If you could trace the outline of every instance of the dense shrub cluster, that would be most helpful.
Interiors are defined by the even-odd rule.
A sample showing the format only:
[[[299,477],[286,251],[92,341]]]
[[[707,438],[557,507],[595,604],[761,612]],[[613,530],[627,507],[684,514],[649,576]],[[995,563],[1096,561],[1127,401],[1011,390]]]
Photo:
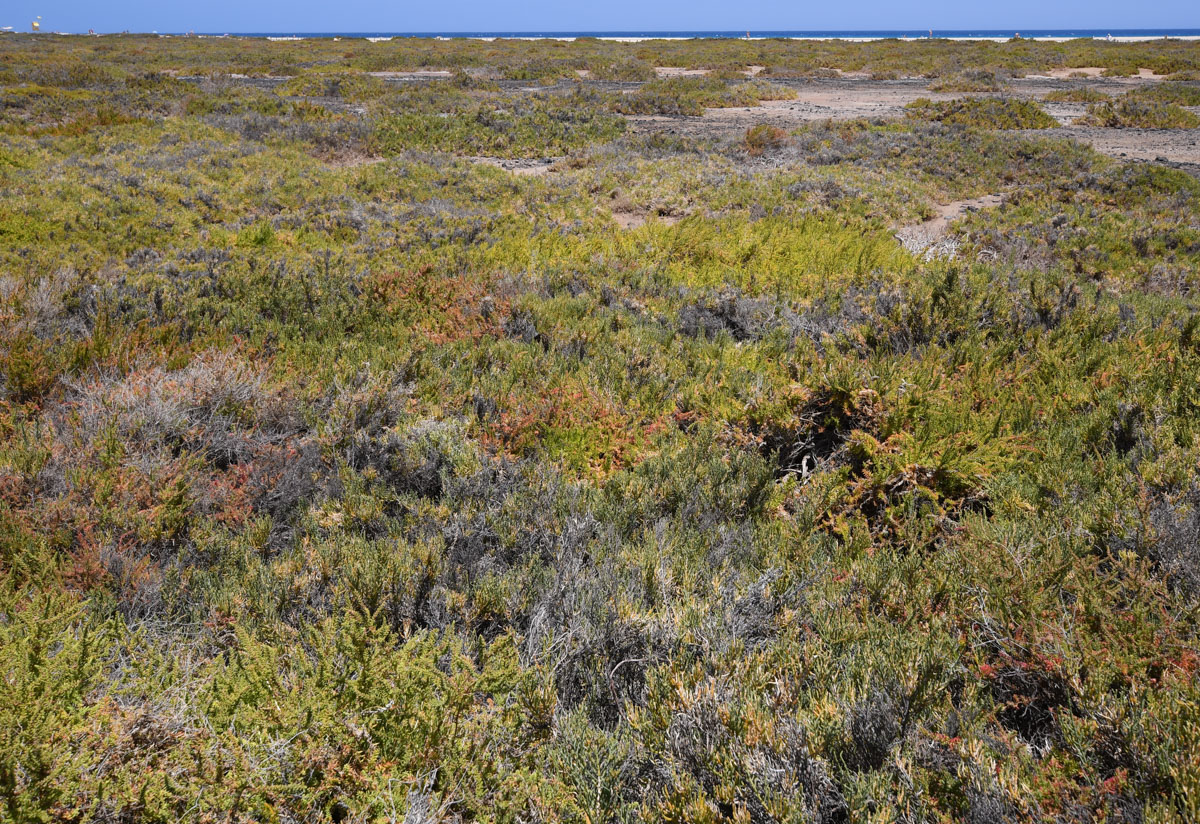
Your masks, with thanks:
[[[638,58],[622,58],[609,61],[589,63],[589,74],[597,80],[623,82],[637,81],[643,82],[655,79],[654,67],[650,63]]]
[[[1200,87],[1192,84],[1179,82],[1157,84],[1132,90],[1125,95],[1129,98],[1143,100],[1149,100],[1181,106],[1200,107]]]
[[[353,101],[360,101],[378,98],[384,95],[387,88],[385,82],[375,77],[359,72],[333,71],[303,73],[288,80],[275,89],[277,94],[289,96],[308,97],[330,97]]]
[[[972,98],[948,101],[932,101],[926,98],[921,98],[906,106],[908,117],[946,123],[952,125],[992,129],[1031,129],[1052,128],[1058,125],[1056,120],[1044,112],[1038,104],[1032,101],[992,98]]]
[[[1200,117],[1175,104],[1154,99],[1137,99],[1125,97],[1115,101],[1106,101],[1089,106],[1087,114],[1076,121],[1080,124],[1116,128],[1172,128],[1189,129],[1200,128]]]
[[[595,142],[610,140],[621,134],[625,126],[623,119],[596,107],[582,97],[562,98],[552,96],[538,99],[513,98],[477,104],[462,111],[446,112],[400,112],[382,116],[374,127],[370,145],[373,150],[386,155],[414,149],[446,151],[477,155],[497,155],[507,157],[541,157],[561,155]]]
[[[761,100],[786,99],[795,96],[795,92],[788,88],[759,81],[738,82],[731,84],[722,79],[707,77],[674,77],[649,81],[632,94],[618,98],[614,105],[616,110],[625,114],[702,115],[705,108],[722,108],[757,105]]]

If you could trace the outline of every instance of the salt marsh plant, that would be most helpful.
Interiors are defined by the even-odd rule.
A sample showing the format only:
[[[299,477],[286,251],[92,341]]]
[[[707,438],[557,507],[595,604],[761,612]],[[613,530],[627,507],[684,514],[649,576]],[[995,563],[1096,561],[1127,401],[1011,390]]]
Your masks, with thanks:
[[[1196,44],[711,41],[610,42],[330,41],[0,37],[0,819],[7,821],[1193,821],[1200,818],[1196,543],[1200,505],[1200,323],[1196,310],[1200,184],[1188,171],[1106,157],[1070,140],[1010,130],[1051,124],[1034,104],[1002,98],[916,104],[905,118],[707,131],[706,106],[748,105],[788,91],[740,79],[749,64],[783,79],[851,71],[938,77],[979,65],[1001,74],[1093,64],[1184,72],[1200,67]],[[999,203],[950,222],[955,259],[915,258],[894,236],[953,202],[1004,193]],[[1121,97],[1113,107],[1190,105],[1187,90]],[[711,69],[715,77],[650,80],[653,66]],[[446,80],[394,76],[416,68],[454,71]]]

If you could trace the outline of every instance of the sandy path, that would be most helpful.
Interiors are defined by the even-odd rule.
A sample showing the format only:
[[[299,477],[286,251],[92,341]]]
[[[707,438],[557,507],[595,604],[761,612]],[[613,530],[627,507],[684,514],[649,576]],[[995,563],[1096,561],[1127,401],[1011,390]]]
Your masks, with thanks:
[[[704,76],[710,74],[710,69],[689,69],[678,67],[656,66],[654,72],[658,78],[690,77],[697,76]],[[767,67],[759,65],[748,65],[743,73],[750,77],[756,77]]]
[[[677,67],[655,66],[654,71],[658,78],[665,78],[703,76],[709,74],[709,70],[705,69],[689,69]]]
[[[427,79],[448,78],[453,76],[451,71],[446,70],[415,70],[411,71],[391,71],[367,72],[368,75],[382,79],[395,80],[418,80]]]
[[[935,216],[921,223],[903,227],[897,230],[896,237],[906,249],[915,254],[923,253],[935,248],[947,236],[950,224],[970,212],[999,207],[1003,202],[1003,195],[991,194],[977,198],[962,200],[935,206]],[[952,254],[954,249],[946,249]]]

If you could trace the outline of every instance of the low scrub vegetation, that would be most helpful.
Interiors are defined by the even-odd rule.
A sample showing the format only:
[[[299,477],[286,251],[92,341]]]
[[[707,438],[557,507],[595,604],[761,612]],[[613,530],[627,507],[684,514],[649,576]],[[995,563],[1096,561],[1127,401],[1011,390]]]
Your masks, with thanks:
[[[637,58],[620,58],[609,61],[590,63],[588,71],[589,75],[598,80],[620,82],[642,82],[654,80],[656,76],[653,65],[645,61]]]
[[[957,126],[992,129],[1033,129],[1052,128],[1058,125],[1057,121],[1038,106],[1035,102],[1002,98],[971,98],[947,101],[932,101],[926,98],[921,98],[906,106],[908,117],[939,122]]]
[[[1089,106],[1087,114],[1077,120],[1079,124],[1115,128],[1182,129],[1200,128],[1200,117],[1172,103],[1166,103],[1151,99],[1147,100],[1124,97],[1120,99]]]
[[[623,132],[625,124],[622,118],[589,104],[586,100],[549,96],[541,98],[492,99],[449,112],[401,111],[382,114],[376,119],[368,144],[370,150],[386,156],[412,150],[432,150],[473,155],[490,155],[506,157],[538,157],[562,155],[595,142],[611,140]]]
[[[761,124],[750,128],[746,131],[744,140],[748,154],[758,156],[769,150],[777,149],[784,145],[788,134],[781,128],[767,124]]]
[[[910,117],[702,131],[712,120],[624,119],[619,110],[690,114],[785,92],[741,79],[648,80],[653,65],[820,74],[834,68],[910,75],[1131,63],[1176,72],[1199,66],[1196,44],[719,41],[645,43],[397,40],[392,42],[0,36],[0,819],[5,821],[456,822],[1188,822],[1200,820],[1200,592],[1196,548],[1200,535],[1200,182],[1184,170],[1105,157],[1074,141],[1003,130],[1047,123],[1036,105],[989,99],[913,106]],[[996,195],[993,208],[953,212],[935,255],[910,253],[897,227],[941,225],[947,206]],[[451,78],[373,76],[370,72],[452,69]]]
[[[374,43],[353,39],[312,38],[301,41],[270,42],[260,38],[173,38],[169,42],[147,35],[113,35],[89,44],[73,40],[53,43],[28,35],[12,34],[5,49],[11,59],[3,69],[19,82],[39,82],[38,77],[75,84],[118,81],[125,76],[164,68],[190,76],[243,74],[261,78],[289,76],[336,67],[358,71],[473,70],[520,82],[554,82],[573,79],[580,69],[602,74],[610,66],[624,66],[625,79],[651,79],[643,67],[665,66],[739,74],[755,64],[776,77],[820,77],[834,70],[863,72],[880,77],[953,77],[980,71],[1004,77],[1075,67],[1107,67],[1116,76],[1136,75],[1140,67],[1183,80],[1200,70],[1195,44],[1185,40],[1117,44],[1082,37],[1064,42],[1013,40],[998,43],[936,40],[856,42],[771,39],[737,40],[649,40],[631,44],[583,37],[572,42],[505,39],[486,41],[403,38]]]
[[[336,71],[307,72],[291,78],[275,89],[276,93],[284,96],[307,97],[331,97],[357,102],[378,98],[386,94],[387,86],[383,80],[361,72]]]
[[[1153,85],[1139,88],[1132,90],[1125,95],[1127,99],[1164,103],[1192,107],[1200,107],[1200,86],[1184,83],[1158,83]]]

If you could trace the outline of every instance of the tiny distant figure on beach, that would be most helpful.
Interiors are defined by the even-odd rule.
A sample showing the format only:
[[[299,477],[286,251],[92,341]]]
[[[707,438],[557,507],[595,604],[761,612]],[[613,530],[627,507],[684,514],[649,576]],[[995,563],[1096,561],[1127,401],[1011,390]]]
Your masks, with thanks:
[[[934,38],[933,37],[932,29],[930,29],[928,33],[929,40],[930,39]]]

